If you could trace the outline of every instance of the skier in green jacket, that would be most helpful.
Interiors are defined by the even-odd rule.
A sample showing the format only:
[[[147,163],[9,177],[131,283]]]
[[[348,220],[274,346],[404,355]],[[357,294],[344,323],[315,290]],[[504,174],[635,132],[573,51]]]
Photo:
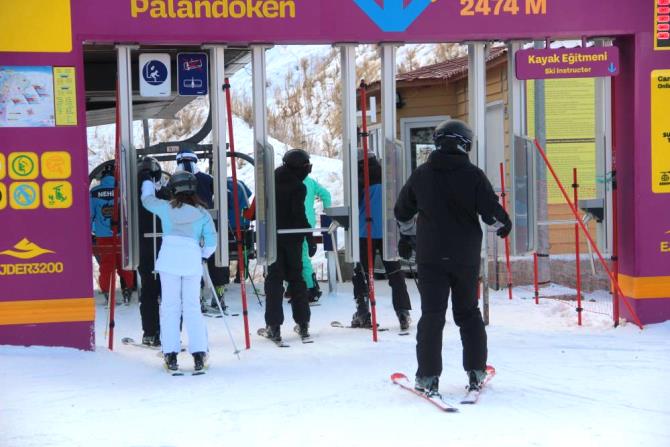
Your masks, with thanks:
[[[306,187],[307,191],[305,202],[306,217],[311,227],[316,227],[316,218],[314,206],[316,196],[323,202],[323,208],[327,208],[331,206],[331,196],[329,192],[311,176],[307,176],[303,182]],[[308,252],[307,242],[303,240],[302,262],[303,266],[302,275],[308,289],[308,297],[310,302],[315,302],[320,298],[321,294]]]

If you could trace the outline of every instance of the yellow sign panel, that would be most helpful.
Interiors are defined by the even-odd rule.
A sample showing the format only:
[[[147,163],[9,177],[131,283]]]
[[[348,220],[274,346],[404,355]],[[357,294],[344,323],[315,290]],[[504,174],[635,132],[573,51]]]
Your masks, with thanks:
[[[77,125],[77,115],[75,69],[74,67],[53,67],[55,107],[55,119],[56,125]]]
[[[46,179],[68,179],[71,175],[71,157],[69,153],[64,151],[50,151],[42,154],[41,159],[41,164],[42,176]]]
[[[8,161],[8,165],[9,177],[16,180],[31,180],[36,179],[39,173],[39,163],[37,154],[33,152],[15,152],[9,154]]]
[[[15,182],[10,185],[9,196],[9,201],[11,208],[18,210],[30,210],[38,208],[40,201],[40,189],[38,184],[34,182]]]
[[[2,210],[6,208],[7,204],[7,190],[5,185],[1,183],[0,184],[0,210]]]
[[[670,115],[668,106],[670,103],[670,70],[653,70],[651,74],[651,146],[652,170],[651,174],[652,184],[652,191],[655,193],[670,193]]]
[[[0,179],[2,179],[5,177],[6,173],[6,162],[5,155],[1,153],[0,154]]]
[[[44,207],[48,209],[59,209],[70,208],[72,205],[72,185],[66,181],[48,181],[43,184],[42,191],[42,199]]]
[[[72,36],[70,0],[2,0],[0,15],[0,52],[70,52],[72,48]]]
[[[562,183],[567,186],[573,184],[573,167],[578,169],[579,199],[591,199],[596,197],[596,155],[595,132],[595,81],[592,77],[581,79],[557,79],[545,80],[545,111],[547,143],[547,155]],[[527,125],[529,137],[534,137],[534,82],[527,82]],[[564,200],[558,186],[552,181],[547,181],[548,204],[563,204]]]

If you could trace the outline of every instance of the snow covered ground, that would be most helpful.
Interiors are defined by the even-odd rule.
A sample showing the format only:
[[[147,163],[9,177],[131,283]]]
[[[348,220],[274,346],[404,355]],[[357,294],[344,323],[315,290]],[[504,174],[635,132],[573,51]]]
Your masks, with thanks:
[[[291,348],[281,349],[254,334],[263,324],[263,311],[253,294],[249,298],[252,347],[236,358],[221,319],[207,319],[211,350],[210,370],[206,376],[171,377],[164,373],[156,352],[120,344],[121,336],[141,337],[137,303],[118,309],[115,352],[106,350],[104,337],[105,309],[98,304],[96,353],[60,348],[0,346],[0,447],[90,446],[404,446],[667,446],[670,439],[670,390],[666,378],[670,365],[670,323],[651,325],[641,332],[631,324],[613,330],[605,317],[586,313],[584,328],[576,327],[574,313],[558,302],[545,300],[538,307],[531,302],[531,290],[519,290],[514,301],[507,301],[505,291],[492,293],[489,335],[490,362],[498,372],[478,404],[454,414],[444,413],[390,383],[390,373],[401,371],[414,376],[415,324],[409,337],[399,337],[387,284],[377,281],[379,321],[391,331],[380,333],[380,343],[373,344],[370,331],[331,328],[330,320],[348,321],[354,308],[349,284],[341,286],[337,295],[323,296],[321,306],[311,308],[315,344],[303,345],[293,331],[288,304],[283,332]],[[460,367],[461,349],[457,331],[449,317],[444,336],[444,369],[439,390],[453,402],[461,396],[466,377]],[[242,317],[228,318],[238,346],[244,346]],[[232,286],[226,294],[233,311],[241,311],[238,286]],[[414,282],[407,281],[415,310],[420,306]],[[189,354],[178,356],[184,367],[192,366]],[[416,321],[420,312],[412,311]]]

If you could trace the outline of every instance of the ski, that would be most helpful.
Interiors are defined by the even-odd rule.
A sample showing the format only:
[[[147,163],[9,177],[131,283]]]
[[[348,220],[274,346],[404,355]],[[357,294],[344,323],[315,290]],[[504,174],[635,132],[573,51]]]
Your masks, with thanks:
[[[266,328],[259,328],[257,332],[258,335],[271,341],[278,347],[283,348],[287,348],[291,346],[289,345],[284,342],[280,340],[280,341],[273,340],[268,337]]]
[[[372,330],[372,328],[361,328],[357,327],[347,326],[338,321],[333,321],[330,323],[331,327],[339,328],[352,329],[363,329]],[[387,331],[390,329],[386,328],[378,327],[376,331],[381,332]]]
[[[123,337],[121,340],[123,345],[130,346],[155,351],[157,352],[157,355],[162,357],[161,346],[151,346],[147,345],[137,342],[131,337]],[[180,352],[185,352],[186,349],[183,345],[180,349]]]
[[[184,372],[179,369],[175,370],[170,370],[164,363],[164,370],[169,374],[172,376],[183,376],[185,375]]]
[[[161,347],[159,346],[151,346],[136,342],[133,338],[129,337],[123,337],[121,340],[122,344],[130,346],[157,351],[159,351]]]
[[[314,339],[310,336],[306,337],[302,337],[301,335],[301,340],[303,344],[307,344],[314,343]],[[299,333],[299,326],[297,325],[294,326],[294,330],[298,335]]]
[[[473,405],[477,403],[480,396],[484,388],[489,381],[495,376],[496,372],[495,368],[490,365],[486,365],[486,372],[487,374],[485,378],[482,382],[479,390],[466,391],[466,395],[461,399],[460,403],[466,405]]]
[[[439,393],[432,396],[416,390],[406,375],[402,373],[395,373],[390,376],[393,383],[421,398],[429,402],[443,411],[448,412],[459,412],[458,408],[443,400]]]

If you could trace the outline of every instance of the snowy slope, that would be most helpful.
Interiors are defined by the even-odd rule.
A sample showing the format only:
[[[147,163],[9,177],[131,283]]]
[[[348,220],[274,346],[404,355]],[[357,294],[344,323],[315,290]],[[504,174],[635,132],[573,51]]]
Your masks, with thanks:
[[[116,350],[111,353],[103,347],[104,308],[97,306],[97,352],[49,348],[0,347],[0,445],[8,447],[93,446],[353,446],[608,446],[666,446],[670,435],[670,391],[665,377],[670,365],[670,323],[650,326],[641,332],[630,324],[613,330],[605,319],[588,314],[583,328],[576,328],[573,314],[562,304],[545,301],[538,306],[531,303],[530,292],[519,290],[514,301],[507,301],[505,292],[492,293],[489,359],[499,372],[476,407],[462,407],[458,414],[446,414],[390,384],[389,375],[398,370],[414,376],[414,336],[399,338],[387,284],[377,283],[379,322],[392,330],[380,334],[380,343],[372,344],[370,331],[330,328],[330,320],[347,321],[354,309],[349,286],[341,286],[339,295],[322,297],[323,306],[312,308],[313,345],[303,345],[292,332],[289,306],[285,306],[284,338],[292,347],[282,350],[255,335],[255,330],[263,325],[263,312],[253,295],[249,297],[252,347],[236,359],[221,319],[206,319],[210,334],[211,367],[207,376],[170,377],[161,371],[161,360],[151,351],[120,345],[120,336],[141,336],[137,305],[119,308],[116,321]],[[457,331],[449,315],[444,337],[444,369],[440,389],[446,399],[457,401],[466,380],[460,366],[461,350]],[[244,345],[241,316],[228,319],[239,347]],[[227,291],[227,300],[235,311],[241,311],[238,288]],[[415,310],[420,306],[415,285],[407,281]],[[192,365],[186,353],[178,357],[185,368]]]

